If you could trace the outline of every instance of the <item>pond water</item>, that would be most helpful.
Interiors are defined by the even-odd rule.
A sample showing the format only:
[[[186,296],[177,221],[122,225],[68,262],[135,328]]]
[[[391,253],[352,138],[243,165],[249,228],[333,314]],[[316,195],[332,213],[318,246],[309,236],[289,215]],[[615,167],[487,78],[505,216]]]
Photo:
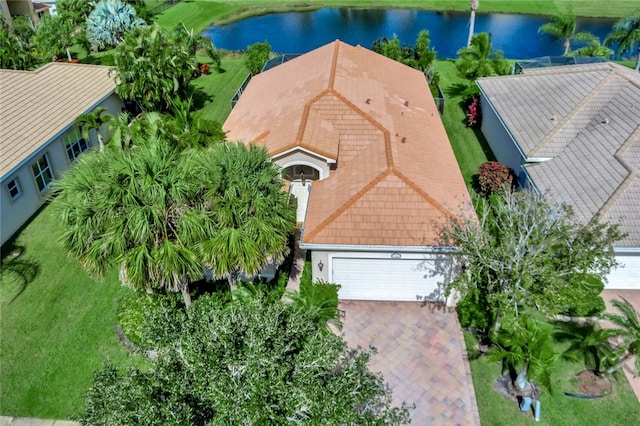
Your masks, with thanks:
[[[375,39],[381,36],[391,37],[395,32],[404,44],[414,44],[419,30],[429,29],[432,45],[440,58],[454,58],[458,49],[466,45],[469,25],[469,13],[435,12],[401,9],[374,9],[362,10],[346,8],[326,8],[311,12],[297,12],[273,14],[250,18],[227,25],[210,27],[202,33],[211,37],[216,47],[231,50],[242,50],[254,43],[268,40],[275,52],[284,53],[304,53],[337,39],[356,45],[370,47]],[[494,49],[502,50],[507,58],[524,59],[549,55],[556,56],[563,54],[563,41],[552,41],[549,36],[538,33],[538,27],[549,21],[549,17],[511,14],[476,14],[475,32],[491,32]],[[615,20],[609,19],[579,18],[577,22],[578,31],[589,31],[603,40],[610,31]]]

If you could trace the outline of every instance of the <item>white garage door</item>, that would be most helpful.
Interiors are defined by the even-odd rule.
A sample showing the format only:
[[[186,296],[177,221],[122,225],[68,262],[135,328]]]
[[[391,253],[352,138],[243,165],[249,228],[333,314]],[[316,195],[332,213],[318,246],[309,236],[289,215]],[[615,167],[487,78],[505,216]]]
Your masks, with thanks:
[[[438,291],[438,283],[443,281],[441,276],[434,274],[434,261],[421,259],[380,259],[358,258],[338,258],[334,257],[332,261],[332,282],[340,284],[339,299],[410,301],[423,300],[427,297],[437,297]]]

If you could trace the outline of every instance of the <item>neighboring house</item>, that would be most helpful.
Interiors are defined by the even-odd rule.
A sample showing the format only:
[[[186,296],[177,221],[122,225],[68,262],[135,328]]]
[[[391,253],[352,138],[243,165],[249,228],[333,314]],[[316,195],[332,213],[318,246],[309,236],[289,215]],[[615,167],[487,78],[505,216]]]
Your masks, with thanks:
[[[34,2],[31,0],[0,0],[0,11],[5,19],[11,19],[11,17],[20,16],[25,16],[30,19],[33,24],[37,25],[42,17],[43,16],[50,13],[51,5],[44,3]]]
[[[82,152],[97,144],[97,140],[85,141],[73,121],[79,116],[101,106],[114,115],[121,111],[123,101],[114,93],[115,84],[108,67],[80,64],[50,63],[34,71],[0,70],[0,186],[1,245],[5,243],[38,209],[47,200],[47,191],[53,179],[60,176]]]
[[[624,289],[640,289],[640,73],[613,63],[601,63],[547,68],[527,69],[520,75],[478,79],[481,92],[482,130],[497,159],[512,168],[518,176],[521,185],[531,187],[542,193],[548,192],[554,199],[571,205],[579,218],[584,224],[598,214],[605,222],[620,223],[621,230],[629,236],[614,245],[617,259],[623,265],[609,275],[607,288]]]
[[[313,277],[342,285],[339,295],[342,299],[398,300],[421,300],[440,297],[437,283],[450,279],[453,273],[451,248],[439,246],[438,228],[448,216],[473,215],[470,198],[424,74],[366,49],[336,41],[253,77],[223,126],[229,140],[241,140],[266,146],[274,161],[283,168],[283,177],[290,182],[290,190],[299,199],[298,219],[302,227],[300,247],[312,251]]]

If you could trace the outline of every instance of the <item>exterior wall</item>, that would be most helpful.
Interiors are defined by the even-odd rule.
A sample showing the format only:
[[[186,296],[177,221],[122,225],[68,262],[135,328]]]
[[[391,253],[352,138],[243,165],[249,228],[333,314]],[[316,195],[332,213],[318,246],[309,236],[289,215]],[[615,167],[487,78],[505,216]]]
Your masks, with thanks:
[[[620,264],[620,266],[610,273],[608,279],[605,289],[609,290],[613,289],[628,290],[640,290],[640,249],[630,250],[626,251],[622,249],[616,249],[616,258]]]
[[[322,159],[302,151],[294,151],[281,157],[277,157],[274,162],[284,169],[294,165],[308,165],[320,171],[320,180],[325,179],[329,176],[330,171],[329,164],[327,164],[326,160]]]
[[[333,279],[332,263],[334,257],[343,258],[380,259],[381,262],[392,260],[396,256],[400,255],[402,260],[415,260],[417,265],[423,262],[430,265],[436,265],[432,268],[424,268],[424,275],[428,275],[432,274],[438,277],[438,282],[450,282],[459,273],[459,269],[452,258],[452,254],[448,252],[402,252],[389,250],[390,251],[333,251],[313,250],[311,258],[312,266],[313,281],[322,280],[332,283]],[[447,305],[455,304],[455,301],[450,297],[447,301]],[[320,262],[322,265],[322,272],[319,266]],[[421,295],[425,297],[429,295]]]
[[[4,244],[47,200],[48,191],[40,193],[32,171],[32,166],[42,155],[47,154],[54,178],[59,178],[66,169],[71,165],[71,161],[67,155],[65,141],[66,136],[73,132],[75,127],[70,124],[68,128],[31,155],[19,168],[3,178],[0,190],[0,204],[1,208],[0,221],[1,227],[0,244]],[[110,114],[115,114],[119,113],[123,105],[118,96],[113,94],[98,105],[105,107]],[[12,202],[7,185],[18,177],[21,194],[17,200]],[[88,142],[91,147],[97,146],[97,138],[95,133]]]
[[[519,150],[516,144],[499,118],[496,111],[492,107],[490,103],[482,93],[481,101],[482,119],[481,129],[491,148],[497,160],[511,168],[517,175],[521,184],[524,184],[525,178],[521,165],[524,163],[525,159]]]

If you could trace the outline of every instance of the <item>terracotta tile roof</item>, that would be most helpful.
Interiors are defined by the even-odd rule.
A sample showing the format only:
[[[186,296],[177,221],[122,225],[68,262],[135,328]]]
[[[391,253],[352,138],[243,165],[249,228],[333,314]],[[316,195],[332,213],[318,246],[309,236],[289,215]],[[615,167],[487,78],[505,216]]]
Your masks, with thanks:
[[[115,90],[115,84],[113,78],[109,76],[109,67],[80,64],[50,63],[34,71],[0,70],[0,176],[4,177],[34,152],[62,131],[77,117],[87,112]]]
[[[441,221],[447,216],[470,212],[470,198],[427,83],[423,74],[359,46],[355,47],[336,41],[254,77],[223,127],[231,140],[253,141],[266,145],[272,155],[300,147],[337,161],[337,168],[331,171],[329,178],[313,183],[306,215],[303,242],[308,244],[394,246],[421,246],[438,244],[435,222]]]
[[[640,73],[613,63],[600,63],[526,70],[524,75],[479,80],[479,85],[516,139],[527,156],[551,159],[542,163],[526,165],[526,169],[539,190],[571,205],[580,219],[585,223],[599,213],[605,221],[621,222],[621,229],[630,236],[615,245],[621,247],[640,247]]]

